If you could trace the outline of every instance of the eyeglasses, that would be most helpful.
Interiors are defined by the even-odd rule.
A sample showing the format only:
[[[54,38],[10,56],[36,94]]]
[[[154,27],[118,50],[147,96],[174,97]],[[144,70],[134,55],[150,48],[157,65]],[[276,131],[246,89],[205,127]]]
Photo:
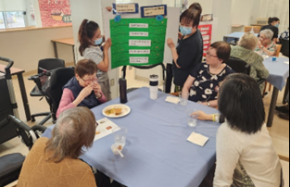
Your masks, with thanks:
[[[218,56],[212,55],[210,54],[208,50],[206,54],[211,57],[216,57]]]
[[[270,39],[262,36],[260,36],[260,40],[261,38],[263,41],[266,40]]]
[[[84,80],[85,79],[81,78],[85,83],[96,82],[99,80],[96,78]]]

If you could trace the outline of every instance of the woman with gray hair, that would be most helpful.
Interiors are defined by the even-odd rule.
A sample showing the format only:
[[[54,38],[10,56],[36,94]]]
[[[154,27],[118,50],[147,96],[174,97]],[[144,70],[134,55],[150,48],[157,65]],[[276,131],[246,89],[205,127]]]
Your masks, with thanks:
[[[85,162],[79,159],[83,152],[83,148],[90,148],[94,142],[95,132],[97,125],[94,114],[86,107],[79,107],[66,110],[59,117],[55,127],[52,132],[52,137],[49,139],[44,137],[39,139],[34,145],[31,151],[26,158],[19,179],[17,187],[33,187],[46,186],[61,187],[65,186],[86,187],[108,187],[104,183],[110,182],[109,178],[100,173],[95,177],[92,168]]]
[[[273,40],[273,36],[274,34],[272,30],[268,29],[267,29],[260,32],[259,42],[257,47],[255,51],[260,55],[263,56],[275,56],[276,54],[276,45]]]
[[[263,63],[264,60],[263,57],[254,52],[255,49],[259,42],[257,37],[254,34],[250,33],[245,33],[241,38],[238,44],[238,46],[232,46],[231,55],[231,57],[234,57],[242,60],[246,62],[251,65],[251,72],[250,76],[256,80],[257,81],[258,81],[262,79],[267,79],[269,75],[269,71],[266,68]],[[262,93],[264,89],[265,85],[261,83],[260,88]]]

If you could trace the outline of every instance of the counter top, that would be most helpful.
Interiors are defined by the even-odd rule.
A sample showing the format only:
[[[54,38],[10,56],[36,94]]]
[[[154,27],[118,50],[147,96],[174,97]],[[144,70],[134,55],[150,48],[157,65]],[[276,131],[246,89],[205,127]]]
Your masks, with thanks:
[[[72,25],[66,25],[68,26],[63,26],[47,27],[27,27],[21,28],[5,29],[0,29],[0,34],[3,33],[14,32],[29,31],[38,30],[53,29],[61,28],[72,27]]]

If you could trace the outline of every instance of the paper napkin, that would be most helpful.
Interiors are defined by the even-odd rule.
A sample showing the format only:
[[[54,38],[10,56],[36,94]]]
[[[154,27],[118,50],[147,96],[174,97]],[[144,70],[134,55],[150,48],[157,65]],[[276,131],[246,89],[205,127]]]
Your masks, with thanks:
[[[178,104],[180,101],[180,99],[176,97],[167,96],[169,97],[166,98],[166,102],[169,102],[174,104]]]
[[[203,147],[208,141],[210,139],[200,134],[193,132],[187,140],[188,141],[192,143]]]
[[[289,65],[289,61],[284,61],[286,62],[284,63]]]

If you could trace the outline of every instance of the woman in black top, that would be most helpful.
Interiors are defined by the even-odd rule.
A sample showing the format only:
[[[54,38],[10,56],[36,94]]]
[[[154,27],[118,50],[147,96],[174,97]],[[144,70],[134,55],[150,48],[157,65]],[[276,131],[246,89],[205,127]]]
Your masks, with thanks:
[[[173,61],[173,69],[174,83],[176,87],[175,91],[178,92],[182,91],[183,86],[186,81],[188,77],[193,71],[196,66],[202,62],[203,52],[203,41],[201,33],[198,28],[200,21],[201,11],[196,9],[189,9],[182,13],[180,20],[180,31],[183,36],[179,41],[177,49],[171,38],[168,39],[168,45],[172,51]]]
[[[261,31],[268,29],[272,30],[274,33],[273,40],[276,44],[278,41],[279,33],[280,19],[276,17],[270,17],[268,21],[269,25],[262,27]]]

